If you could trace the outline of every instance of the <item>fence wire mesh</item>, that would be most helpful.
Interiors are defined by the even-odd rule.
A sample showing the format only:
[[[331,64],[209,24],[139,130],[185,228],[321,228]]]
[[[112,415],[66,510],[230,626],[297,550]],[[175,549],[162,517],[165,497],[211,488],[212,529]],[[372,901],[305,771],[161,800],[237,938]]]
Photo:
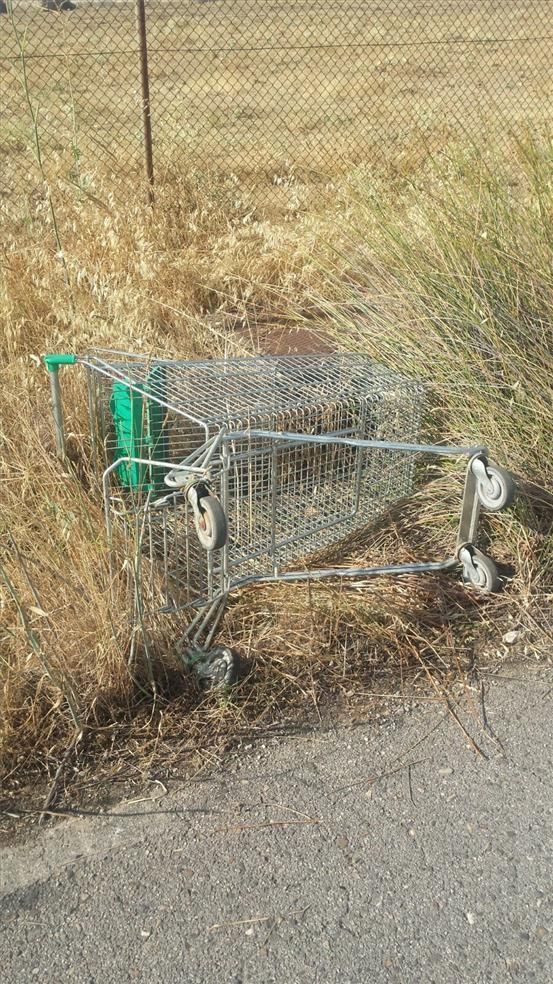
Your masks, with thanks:
[[[150,110],[156,183],[177,172],[214,170],[247,178],[277,181],[295,167],[326,173],[401,148],[415,134],[506,133],[524,125],[545,125],[551,120],[553,19],[551,0],[251,0],[0,0],[0,86],[4,96],[0,120],[0,195],[10,198],[31,192],[41,178],[36,162],[37,136],[44,170],[76,185],[108,181],[108,187],[142,174],[144,156],[143,67],[136,9],[143,3],[145,11]]]

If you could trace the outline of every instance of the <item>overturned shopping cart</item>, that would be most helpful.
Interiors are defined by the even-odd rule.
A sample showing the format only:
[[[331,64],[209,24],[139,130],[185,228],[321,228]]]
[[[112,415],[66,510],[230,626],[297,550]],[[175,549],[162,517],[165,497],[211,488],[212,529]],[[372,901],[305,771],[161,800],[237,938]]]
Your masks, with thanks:
[[[496,566],[476,546],[480,507],[496,512],[510,504],[516,490],[510,474],[490,461],[485,447],[452,447],[419,443],[425,390],[421,384],[355,354],[215,359],[207,361],[165,360],[118,352],[99,351],[85,356],[52,355],[45,358],[50,377],[58,453],[66,454],[59,376],[60,365],[78,364],[86,370],[93,454],[103,491],[107,532],[111,543],[116,532],[138,530],[142,611],[191,612],[182,653],[204,679],[218,683],[231,681],[237,673],[237,658],[230,648],[212,645],[228,592],[253,582],[295,581],[461,569],[465,581],[487,592],[500,587]],[[305,559],[371,523],[414,490],[420,456],[452,456],[468,460],[455,550],[451,556],[433,561],[366,568],[312,568]]]

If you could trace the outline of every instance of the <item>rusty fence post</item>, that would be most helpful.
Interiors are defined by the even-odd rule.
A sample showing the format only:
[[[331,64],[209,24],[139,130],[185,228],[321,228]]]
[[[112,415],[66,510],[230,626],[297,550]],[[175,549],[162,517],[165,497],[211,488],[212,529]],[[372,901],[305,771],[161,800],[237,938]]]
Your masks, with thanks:
[[[149,205],[154,203],[154,176],[150,98],[146,23],[145,0],[136,0],[137,29],[139,44],[141,79],[144,152],[145,171],[147,183],[147,193]]]

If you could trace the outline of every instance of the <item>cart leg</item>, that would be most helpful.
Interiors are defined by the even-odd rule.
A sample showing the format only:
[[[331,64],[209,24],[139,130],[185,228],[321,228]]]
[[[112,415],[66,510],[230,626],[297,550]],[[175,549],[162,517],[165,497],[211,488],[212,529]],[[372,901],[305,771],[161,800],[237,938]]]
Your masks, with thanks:
[[[466,474],[460,521],[457,539],[457,554],[465,544],[472,544],[475,542],[477,533],[481,507],[480,499],[477,493],[477,478],[473,466],[473,461],[477,459],[471,459],[468,465]]]
[[[462,566],[464,580],[483,592],[495,592],[501,589],[501,582],[494,562],[476,547],[476,543],[480,513],[482,506],[489,511],[497,511],[510,505],[515,498],[516,488],[514,481],[508,472],[489,461],[485,455],[477,454],[471,458],[467,469],[459,529],[457,540],[457,556]]]
[[[226,593],[217,597],[208,608],[197,613],[177,646],[177,652],[187,668],[194,671],[204,689],[216,689],[228,686],[235,682],[239,674],[240,664],[238,654],[228,647],[222,646],[212,646],[213,639],[224,612],[228,595]]]
[[[53,368],[49,368],[49,372],[51,396],[51,403],[54,421],[56,448],[58,456],[62,460],[66,457],[65,435],[61,392],[58,367],[54,366]]]

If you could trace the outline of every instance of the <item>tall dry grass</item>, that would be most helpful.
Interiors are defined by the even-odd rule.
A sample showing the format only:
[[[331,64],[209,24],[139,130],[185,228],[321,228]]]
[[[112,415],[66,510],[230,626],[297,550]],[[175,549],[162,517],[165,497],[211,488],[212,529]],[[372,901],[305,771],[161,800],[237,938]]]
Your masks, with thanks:
[[[553,481],[553,152],[550,139],[539,142],[527,136],[516,144],[516,157],[508,164],[489,149],[468,147],[454,155],[444,153],[429,161],[423,175],[409,175],[397,182],[391,208],[388,187],[362,170],[355,175],[346,212],[333,229],[331,247],[323,263],[325,290],[312,295],[316,323],[324,324],[341,346],[366,352],[385,363],[429,382],[432,403],[428,422],[434,434],[453,443],[486,441],[492,453],[519,477],[523,485],[533,484],[536,515],[532,518],[532,501],[523,497],[518,509],[519,524],[508,517],[497,521],[509,535],[513,552],[533,542],[532,560],[523,565],[525,585],[551,590],[553,571],[553,545],[550,510]]]
[[[101,729],[114,720],[130,718],[139,704],[159,702],[159,691],[182,687],[174,680],[175,660],[164,655],[176,628],[168,621],[155,627],[155,671],[150,674],[142,646],[132,646],[126,593],[114,601],[110,589],[100,492],[89,467],[88,427],[83,382],[76,373],[64,372],[63,385],[71,467],[63,470],[55,459],[47,380],[40,358],[47,350],[83,351],[95,345],[184,356],[253,351],[256,322],[270,318],[270,286],[308,282],[301,234],[286,217],[278,224],[257,220],[251,199],[230,180],[175,180],[165,198],[159,193],[155,212],[138,202],[130,186],[128,200],[116,205],[99,181],[95,196],[68,194],[63,175],[37,191],[32,210],[16,218],[5,212],[0,293],[0,408],[1,430],[0,590],[2,599],[0,724],[3,767],[13,777],[46,763],[79,731]],[[297,203],[298,188],[280,191]],[[314,193],[307,187],[299,192],[308,201]],[[57,232],[52,228],[52,207],[56,216]]]
[[[5,226],[0,292],[1,341],[1,653],[0,730],[3,769],[12,784],[57,765],[62,750],[81,732],[110,761],[123,757],[121,746],[110,744],[119,728],[138,742],[154,741],[157,756],[318,713],[331,694],[352,706],[379,681],[386,689],[429,674],[443,686],[491,645],[509,615],[537,641],[551,596],[550,488],[552,256],[551,220],[553,201],[550,140],[526,140],[508,160],[457,148],[379,174],[366,167],[315,188],[296,182],[283,190],[291,206],[271,221],[256,211],[255,202],[233,182],[178,179],[153,212],[135,201],[120,209],[99,184],[94,195],[66,196],[63,182],[49,186],[58,224],[59,243],[53,238],[48,195],[38,192],[32,211]],[[132,641],[125,598],[112,599],[99,491],[90,472],[84,393],[78,375],[67,371],[63,379],[71,466],[62,471],[55,458],[42,353],[51,350],[82,351],[93,344],[182,356],[255,351],[272,329],[299,323],[333,337],[338,346],[366,351],[433,384],[428,427],[440,439],[488,441],[496,457],[533,485],[515,511],[493,521],[494,551],[517,571],[504,595],[485,603],[447,577],[368,583],[360,593],[334,586],[244,591],[228,611],[223,633],[245,656],[251,671],[231,698],[202,698],[178,670],[170,649],[174,625],[169,618],[151,627],[148,652]],[[412,558],[425,542],[444,550],[452,533],[458,478],[438,472],[409,508],[366,538],[349,543],[341,559]]]

